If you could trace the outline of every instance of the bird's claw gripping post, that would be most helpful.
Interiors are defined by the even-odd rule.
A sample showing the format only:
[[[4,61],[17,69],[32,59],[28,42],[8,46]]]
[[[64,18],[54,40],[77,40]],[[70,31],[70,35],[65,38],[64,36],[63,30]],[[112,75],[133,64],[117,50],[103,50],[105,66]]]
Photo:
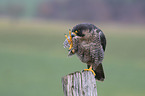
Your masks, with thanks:
[[[67,38],[67,40],[70,45],[69,50],[71,50],[74,53],[74,49],[72,49],[73,48],[73,42],[72,42],[71,30],[69,29],[69,37],[70,37],[70,40],[68,39],[67,35],[64,36]],[[72,49],[72,50],[71,49]]]
[[[97,75],[95,73],[92,69],[92,64],[89,69],[84,69],[84,71],[91,71],[94,75],[95,76]]]

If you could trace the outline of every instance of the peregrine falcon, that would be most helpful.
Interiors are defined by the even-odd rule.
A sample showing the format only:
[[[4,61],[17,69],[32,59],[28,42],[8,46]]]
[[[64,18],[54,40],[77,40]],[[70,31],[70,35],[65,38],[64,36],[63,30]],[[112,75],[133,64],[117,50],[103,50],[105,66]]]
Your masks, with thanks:
[[[103,81],[104,81],[105,77],[103,69],[102,62],[104,57],[104,53],[106,46],[106,39],[104,34],[99,28],[92,24],[84,23],[83,24],[79,24],[75,26],[74,26],[72,30],[69,30],[69,36],[65,35],[66,39],[64,42],[64,48],[69,47],[69,56],[76,54],[82,62],[87,64],[87,67],[90,69],[83,69],[86,70],[92,71],[95,76],[96,80]]]

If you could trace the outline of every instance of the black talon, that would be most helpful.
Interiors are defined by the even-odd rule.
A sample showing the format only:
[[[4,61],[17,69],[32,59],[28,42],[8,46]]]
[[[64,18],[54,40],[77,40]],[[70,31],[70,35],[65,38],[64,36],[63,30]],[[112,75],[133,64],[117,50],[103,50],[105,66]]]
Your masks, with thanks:
[[[75,48],[72,48],[67,51],[71,51]]]
[[[73,47],[72,49],[68,50],[69,52],[68,56],[70,56],[76,53],[71,50],[75,50],[74,49]]]

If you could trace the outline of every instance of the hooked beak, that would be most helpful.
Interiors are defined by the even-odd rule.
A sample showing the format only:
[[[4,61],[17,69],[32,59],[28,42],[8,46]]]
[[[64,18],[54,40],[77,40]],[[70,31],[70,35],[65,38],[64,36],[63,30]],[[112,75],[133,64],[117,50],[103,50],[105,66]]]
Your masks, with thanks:
[[[76,32],[72,32],[71,36],[74,37],[78,34],[74,33]]]
[[[77,36],[76,35],[72,33],[71,36],[73,37]]]

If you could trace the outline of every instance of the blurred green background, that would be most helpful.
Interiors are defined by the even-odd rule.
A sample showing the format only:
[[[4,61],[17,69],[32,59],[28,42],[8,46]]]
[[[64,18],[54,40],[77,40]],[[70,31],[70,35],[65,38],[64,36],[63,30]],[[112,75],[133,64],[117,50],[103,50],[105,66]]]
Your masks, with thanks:
[[[105,54],[105,58],[103,62],[106,78],[104,82],[97,82],[98,94],[100,96],[144,96],[145,94],[145,57],[145,43],[145,24],[133,21],[129,22],[124,22],[120,20],[120,22],[113,20],[109,21],[97,22],[97,19],[93,20],[76,20],[71,21],[71,19],[66,20],[61,18],[47,18],[41,17],[37,18],[32,14],[28,14],[36,11],[25,10],[26,13],[22,13],[22,18],[19,14],[10,15],[5,13],[5,7],[0,15],[0,96],[63,96],[63,93],[61,79],[64,76],[68,74],[76,71],[80,71],[86,68],[86,64],[84,64],[75,56],[68,58],[67,55],[68,54],[67,49],[63,49],[63,41],[65,40],[64,33],[68,34],[68,30],[74,26],[79,23],[86,22],[92,23],[99,27],[105,34],[107,39],[107,46]],[[31,2],[30,8],[34,9],[36,8],[31,6],[37,4],[35,0],[30,0]],[[9,4],[4,2],[3,4]],[[24,4],[28,4],[27,2]],[[16,0],[14,1],[20,1]]]

